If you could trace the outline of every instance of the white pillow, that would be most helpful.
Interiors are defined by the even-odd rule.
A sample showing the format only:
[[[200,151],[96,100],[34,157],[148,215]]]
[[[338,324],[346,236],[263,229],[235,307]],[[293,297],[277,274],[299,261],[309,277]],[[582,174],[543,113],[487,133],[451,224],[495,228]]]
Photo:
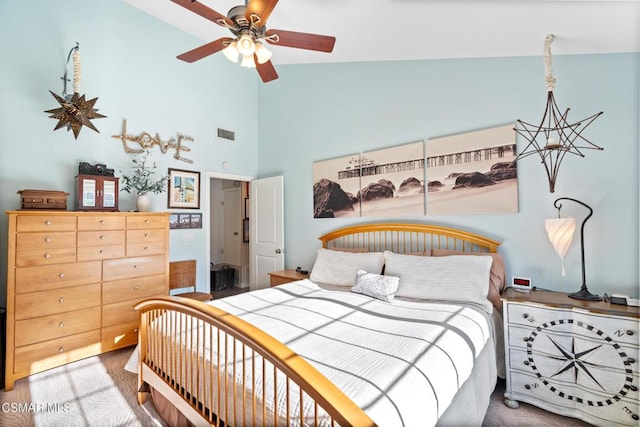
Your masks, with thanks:
[[[354,285],[351,290],[352,292],[362,294],[387,302],[392,302],[399,285],[399,277],[368,273],[363,270],[357,270],[356,279]]]
[[[358,270],[363,270],[371,272],[381,273],[384,263],[384,253],[380,252],[372,252],[360,253],[337,251],[322,248],[317,251],[316,260],[311,272],[310,277],[312,281],[324,284],[343,286],[352,286]]]
[[[490,313],[492,312],[492,304],[487,298],[489,287],[490,270],[493,259],[489,256],[472,256],[457,255],[438,257],[428,257],[397,254],[385,250],[385,274],[399,277],[400,281],[396,296],[421,299],[472,302],[480,304]]]

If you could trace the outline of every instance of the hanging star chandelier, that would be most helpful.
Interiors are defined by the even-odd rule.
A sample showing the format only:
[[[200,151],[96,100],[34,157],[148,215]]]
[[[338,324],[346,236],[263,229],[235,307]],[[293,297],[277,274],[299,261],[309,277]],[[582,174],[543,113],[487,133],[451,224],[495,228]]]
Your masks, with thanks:
[[[531,124],[519,119],[514,130],[529,142],[523,151],[517,156],[516,160],[532,155],[538,155],[545,168],[549,183],[549,191],[553,194],[560,165],[566,154],[570,154],[584,157],[582,150],[588,149],[603,150],[603,148],[593,144],[581,134],[591,123],[604,112],[599,112],[582,120],[571,123],[568,119],[569,108],[562,112],[557,105],[553,92],[556,80],[553,76],[550,44],[554,41],[554,35],[548,34],[545,39],[544,53],[545,79],[548,93],[546,105],[540,125]]]
[[[56,95],[53,91],[49,91],[58,102],[60,104],[60,108],[53,109],[44,111],[50,113],[49,117],[59,120],[54,129],[54,131],[66,126],[68,130],[72,130],[76,140],[83,125],[86,126],[99,133],[98,129],[91,123],[92,119],[102,118],[107,117],[98,113],[94,107],[98,97],[87,101],[84,95],[80,95],[79,90],[81,75],[81,69],[79,51],[79,44],[76,42],[76,46],[70,50],[67,60],[67,65],[73,53],[73,67],[74,71],[73,82],[73,95],[67,95],[67,83],[68,81],[66,68],[63,78],[63,91],[62,96]]]

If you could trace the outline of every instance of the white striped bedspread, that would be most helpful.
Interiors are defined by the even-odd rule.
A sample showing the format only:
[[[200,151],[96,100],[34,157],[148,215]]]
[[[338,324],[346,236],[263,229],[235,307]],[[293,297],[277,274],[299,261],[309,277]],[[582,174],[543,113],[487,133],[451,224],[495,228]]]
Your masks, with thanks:
[[[469,377],[478,359],[487,366],[476,366],[491,378],[495,378],[496,366],[493,322],[491,315],[478,306],[458,304],[396,299],[390,304],[362,295],[349,292],[325,290],[308,279],[271,288],[242,294],[209,302],[255,325],[282,342],[304,358],[336,385],[371,417],[379,426],[433,426],[449,406],[457,392]],[[478,358],[484,348],[490,350],[491,357]]]

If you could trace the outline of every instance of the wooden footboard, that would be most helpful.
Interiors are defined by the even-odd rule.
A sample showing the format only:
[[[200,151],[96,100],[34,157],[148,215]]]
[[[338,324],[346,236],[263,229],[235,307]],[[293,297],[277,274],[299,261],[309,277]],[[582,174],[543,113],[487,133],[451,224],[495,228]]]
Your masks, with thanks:
[[[140,313],[139,343],[140,359],[138,400],[141,404],[145,398],[144,388],[148,383],[169,398],[192,422],[198,425],[205,421],[211,425],[296,426],[310,425],[373,426],[373,421],[340,390],[307,362],[283,344],[254,326],[218,308],[193,300],[177,297],[162,297],[143,301],[134,306]]]

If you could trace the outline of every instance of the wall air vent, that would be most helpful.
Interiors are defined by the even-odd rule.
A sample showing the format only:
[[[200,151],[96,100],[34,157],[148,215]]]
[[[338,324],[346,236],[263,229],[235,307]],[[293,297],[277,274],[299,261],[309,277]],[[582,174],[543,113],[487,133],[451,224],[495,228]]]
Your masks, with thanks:
[[[220,128],[218,128],[217,131],[217,137],[223,139],[230,141],[235,141],[235,132],[233,131],[228,130]]]

